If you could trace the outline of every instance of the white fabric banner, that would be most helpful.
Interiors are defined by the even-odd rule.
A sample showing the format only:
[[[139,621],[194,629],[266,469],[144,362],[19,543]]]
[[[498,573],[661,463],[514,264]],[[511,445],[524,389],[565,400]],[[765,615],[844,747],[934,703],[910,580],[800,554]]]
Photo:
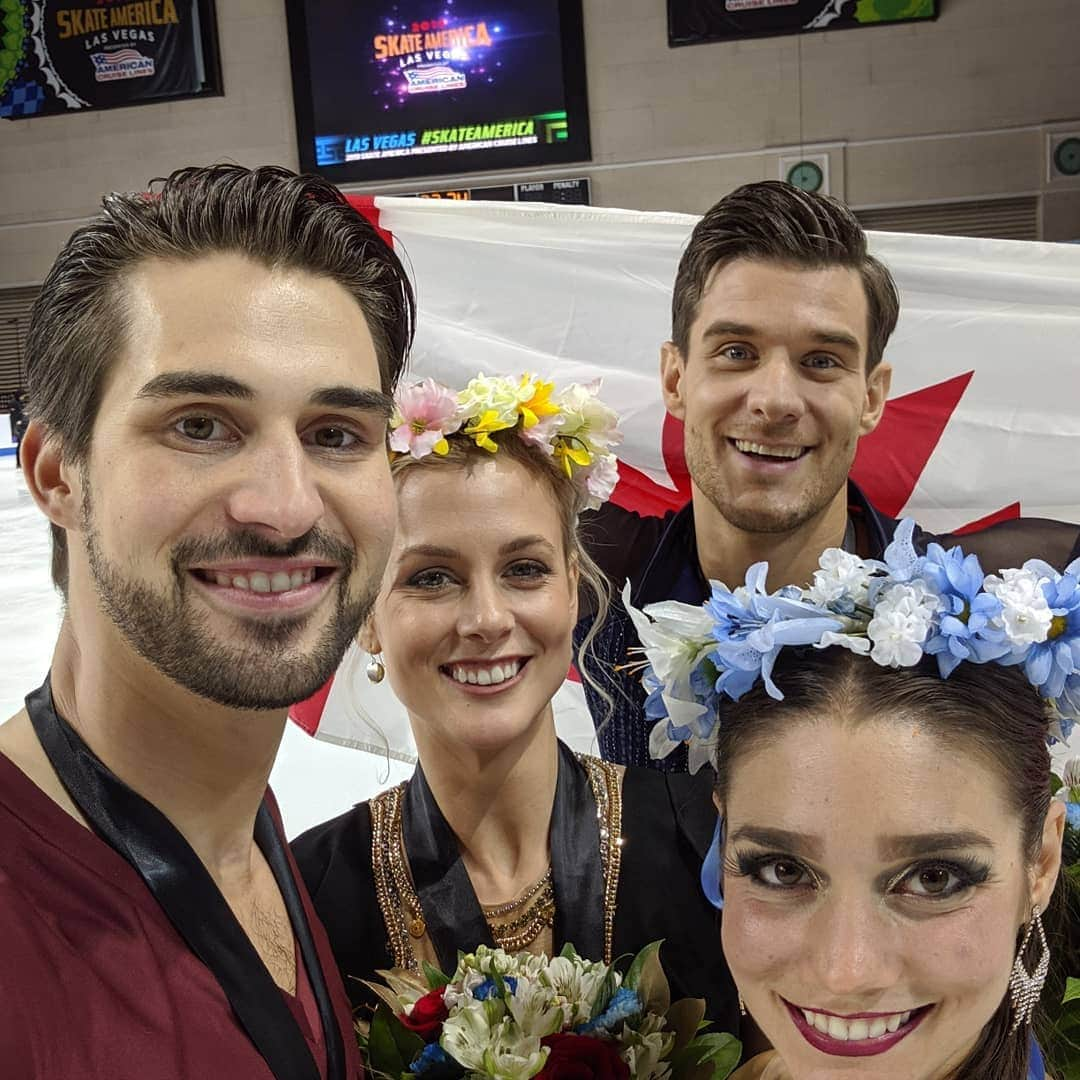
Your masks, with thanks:
[[[854,474],[877,505],[890,514],[909,514],[931,531],[949,531],[990,517],[1035,516],[1080,522],[1080,246],[878,233],[871,235],[871,250],[891,268],[901,292],[902,314],[885,356],[894,368],[892,397],[879,431],[862,441]],[[458,387],[478,372],[512,374],[530,370],[560,383],[604,378],[603,396],[622,416],[621,477],[615,501],[647,513],[685,502],[675,439],[664,440],[665,415],[658,382],[659,345],[670,334],[670,299],[677,263],[696,218],[687,215],[588,208],[394,198],[352,200],[387,232],[415,278],[419,307],[418,331],[408,379],[431,375]],[[364,656],[348,658],[328,692],[294,712],[298,721],[324,738],[410,761],[415,755],[406,715],[385,685],[374,689],[363,676]],[[588,750],[593,732],[579,687],[568,683],[556,702],[559,730],[573,745]]]

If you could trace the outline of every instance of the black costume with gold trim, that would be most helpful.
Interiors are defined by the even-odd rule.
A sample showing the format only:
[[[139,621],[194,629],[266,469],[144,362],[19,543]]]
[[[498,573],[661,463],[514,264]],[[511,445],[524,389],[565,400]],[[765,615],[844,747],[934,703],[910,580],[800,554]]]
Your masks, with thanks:
[[[700,867],[711,840],[716,818],[711,799],[711,770],[693,776],[630,768],[620,776],[608,763],[575,755],[560,743],[559,771],[550,829],[552,877],[555,897],[554,952],[570,942],[583,957],[614,960],[662,938],[661,958],[674,997],[703,997],[707,1016],[719,1030],[736,1032],[739,1022],[736,991],[721,951],[718,915],[700,891]],[[354,1007],[370,1005],[374,1000],[360,980],[372,979],[376,970],[394,967],[406,954],[408,933],[387,867],[388,823],[395,817],[391,800],[397,800],[401,835],[415,897],[423,911],[421,921],[445,972],[452,972],[458,952],[494,943],[450,830],[419,767],[408,783],[305,833],[293,843],[294,854],[328,936]]]

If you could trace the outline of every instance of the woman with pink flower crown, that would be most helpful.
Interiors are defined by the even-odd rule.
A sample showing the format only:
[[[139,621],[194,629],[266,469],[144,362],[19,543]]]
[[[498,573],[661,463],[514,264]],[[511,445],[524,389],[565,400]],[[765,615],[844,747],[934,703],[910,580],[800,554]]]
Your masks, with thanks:
[[[630,612],[643,645],[654,747],[663,752],[689,742],[691,760],[714,762],[718,827],[701,881],[723,913],[722,940],[743,1007],[774,1048],[743,1066],[736,1080],[1030,1080],[1077,1075],[1080,1059],[1075,1044],[1041,1022],[1042,1006],[1062,1002],[1065,975],[1077,975],[1059,878],[1067,805],[1051,798],[1050,742],[1065,742],[1080,713],[1080,559],[1062,573],[1040,560],[985,576],[976,556],[933,544],[920,556],[912,545],[913,522],[905,521],[881,561],[861,559],[838,549],[825,551],[810,586],[766,592],[767,564],[755,565],[737,589],[713,581],[711,598],[700,608],[669,601]],[[1045,1063],[1038,1042],[1042,1031],[1055,1060]]]
[[[570,751],[556,736],[551,701],[571,665],[579,588],[592,589],[603,608],[605,589],[577,534],[578,513],[605,501],[616,483],[617,419],[590,384],[561,387],[527,374],[515,379],[479,376],[458,392],[428,379],[398,391],[390,439],[399,510],[399,526],[378,599],[361,636],[372,681],[387,677],[410,717],[420,762],[412,779],[298,838],[293,848],[356,1008],[376,1000],[366,984],[382,968],[455,970],[458,954],[484,946],[552,955],[572,944],[582,957],[611,962],[662,938],[660,958],[674,998],[703,998],[706,1016],[723,1032],[739,1029],[736,994],[721,951],[717,915],[697,884],[714,823],[709,778],[627,769]]]

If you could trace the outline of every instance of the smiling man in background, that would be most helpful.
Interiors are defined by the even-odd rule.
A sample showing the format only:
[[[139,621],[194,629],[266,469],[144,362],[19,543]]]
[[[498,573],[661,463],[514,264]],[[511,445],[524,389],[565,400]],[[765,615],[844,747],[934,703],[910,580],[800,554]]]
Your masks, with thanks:
[[[710,579],[738,586],[753,563],[769,561],[768,589],[808,585],[824,549],[839,546],[862,557],[881,557],[898,523],[876,509],[849,476],[859,439],[879,425],[890,387],[891,369],[883,356],[899,315],[899,297],[889,270],[868,252],[866,236],[852,212],[839,201],[769,180],[740,187],[712,207],[695,227],[677,270],[672,303],[672,338],[661,347],[661,388],[667,410],[684,424],[684,453],[691,480],[691,502],[663,518],[643,517],[608,503],[586,523],[590,552],[617,591],[629,579],[634,607],[670,599],[698,605],[708,597]],[[645,696],[638,677],[624,668],[639,642],[623,606],[616,600],[593,646],[602,666],[597,677],[615,681],[611,705],[585,684],[604,757],[625,764],[686,769],[686,754],[659,739],[649,751],[654,721],[643,715]],[[1062,567],[1080,551],[1076,525],[1022,518],[965,538],[965,549],[980,555],[986,568],[1017,565],[1036,555]],[[590,623],[588,617],[578,628],[579,641]],[[917,543],[933,539],[917,532]]]
[[[394,527],[395,505],[384,444],[390,397],[412,339],[412,291],[397,257],[330,184],[281,169],[223,166],[178,171],[150,195],[109,195],[100,214],[70,239],[47,278],[32,315],[27,361],[32,417],[21,451],[27,485],[54,531],[53,577],[67,601],[49,677],[0,732],[0,930],[6,945],[0,971],[0,1057],[5,1077],[165,1080],[218,1076],[291,1080],[340,1080],[360,1073],[349,1008],[325,939],[288,852],[267,781],[290,706],[330,678],[376,595]]]

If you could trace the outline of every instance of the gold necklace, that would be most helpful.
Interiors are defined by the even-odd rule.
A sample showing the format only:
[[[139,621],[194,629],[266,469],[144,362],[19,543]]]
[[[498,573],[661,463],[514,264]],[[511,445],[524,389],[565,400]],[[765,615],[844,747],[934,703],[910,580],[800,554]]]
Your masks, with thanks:
[[[482,912],[497,946],[511,953],[521,951],[534,942],[546,928],[554,927],[555,899],[552,884],[552,873],[550,865],[544,875],[514,900],[500,905],[490,906],[481,905]]]

